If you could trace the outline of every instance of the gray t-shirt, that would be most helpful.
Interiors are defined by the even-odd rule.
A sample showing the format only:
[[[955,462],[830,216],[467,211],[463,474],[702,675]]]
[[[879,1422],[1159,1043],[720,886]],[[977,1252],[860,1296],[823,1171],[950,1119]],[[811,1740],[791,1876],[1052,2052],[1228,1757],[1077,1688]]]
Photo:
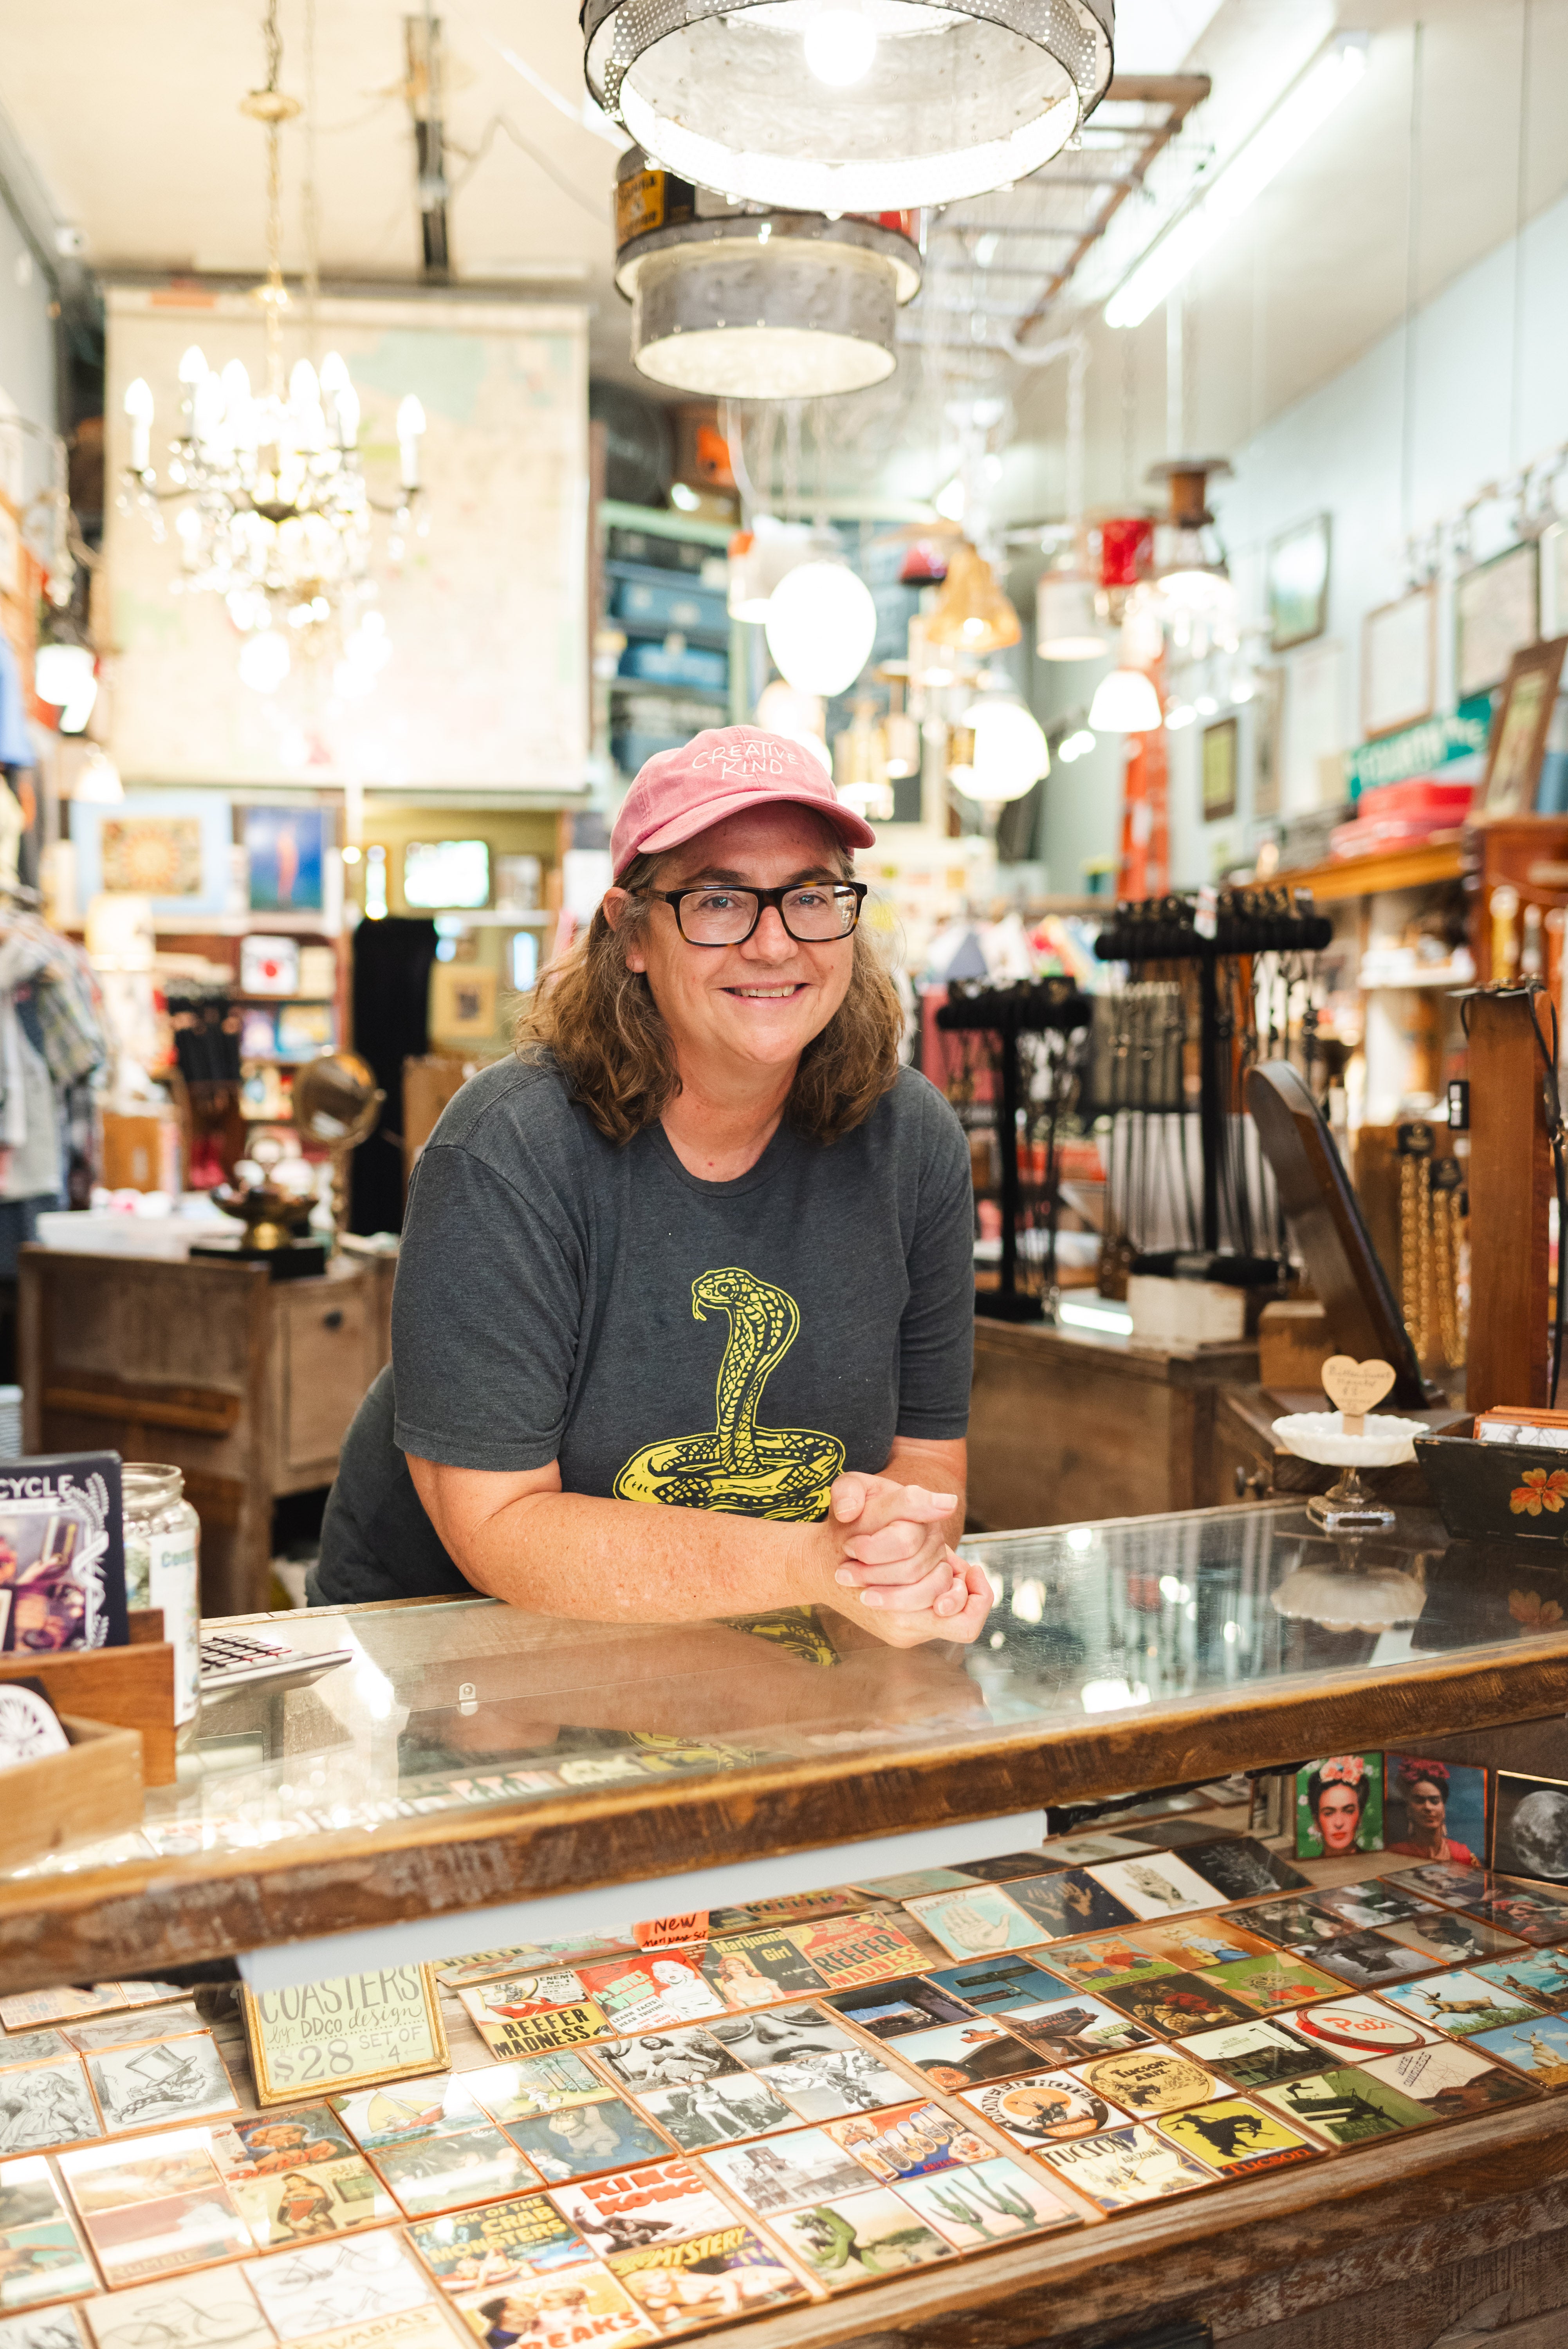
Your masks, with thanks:
[[[826,1148],[782,1125],[753,1170],[731,1182],[705,1182],[684,1169],[657,1123],[618,1149],[600,1136],[551,1059],[499,1062],[467,1082],[445,1111],[419,1163],[410,1198],[394,1296],[391,1363],[370,1389],[344,1444],[310,1591],[315,1602],[338,1604],[467,1588],[421,1506],[403,1455],[487,1471],[529,1471],[558,1460],[565,1491],[793,1520],[819,1519],[840,1470],[881,1471],[896,1435],[947,1441],[966,1433],[972,1349],[972,1196],[966,1140],[950,1106],[924,1078],[907,1070],[861,1124]]]

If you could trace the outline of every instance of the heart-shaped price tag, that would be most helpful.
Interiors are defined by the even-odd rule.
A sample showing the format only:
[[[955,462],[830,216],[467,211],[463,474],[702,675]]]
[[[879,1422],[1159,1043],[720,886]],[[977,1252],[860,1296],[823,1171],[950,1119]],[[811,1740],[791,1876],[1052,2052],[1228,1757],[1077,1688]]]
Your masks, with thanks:
[[[1322,1366],[1321,1381],[1330,1401],[1342,1414],[1344,1432],[1355,1437],[1365,1433],[1365,1419],[1394,1385],[1397,1374],[1393,1367],[1379,1359],[1360,1362],[1348,1356],[1338,1355],[1329,1358]]]

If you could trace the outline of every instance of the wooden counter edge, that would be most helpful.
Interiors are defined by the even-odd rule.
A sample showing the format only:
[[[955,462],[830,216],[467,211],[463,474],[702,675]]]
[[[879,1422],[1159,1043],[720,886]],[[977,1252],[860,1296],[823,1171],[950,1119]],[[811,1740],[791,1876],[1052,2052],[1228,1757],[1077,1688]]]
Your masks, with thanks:
[[[548,1893],[645,1881],[666,1874],[855,1842],[914,1827],[952,1825],[1145,1785],[1196,1781],[1329,1752],[1401,1744],[1424,1735],[1528,1720],[1568,1709],[1568,1639],[1531,1640],[1391,1675],[1363,1671],[1334,1684],[1220,1695],[1207,1704],[1038,1729],[1026,1724],[969,1750],[946,1743],[914,1744],[846,1774],[841,1759],[818,1757],[703,1777],[576,1792],[526,1803],[435,1813],[379,1832],[349,1829],[255,1851],[147,1860],[0,1885],[0,1992],[113,1973],[111,1956],[134,1946],[147,1970],[417,1918],[464,1913]]]

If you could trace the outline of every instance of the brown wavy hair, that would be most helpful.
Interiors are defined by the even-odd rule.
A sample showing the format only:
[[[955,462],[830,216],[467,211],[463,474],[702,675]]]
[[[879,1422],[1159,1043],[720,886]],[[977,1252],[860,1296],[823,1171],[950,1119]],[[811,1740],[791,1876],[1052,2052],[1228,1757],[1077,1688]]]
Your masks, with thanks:
[[[614,930],[600,905],[586,933],[526,1001],[514,1028],[514,1042],[520,1053],[549,1049],[599,1132],[619,1147],[659,1117],[680,1087],[673,1043],[644,975],[627,969],[625,949],[648,929],[652,909],[645,892],[656,885],[662,859],[640,854],[628,866],[618,885],[632,893]],[[896,991],[872,942],[859,927],[854,934],[851,977],[845,999],[826,1027],[804,1050],[784,1112],[795,1130],[826,1145],[862,1121],[897,1080],[903,1019]]]

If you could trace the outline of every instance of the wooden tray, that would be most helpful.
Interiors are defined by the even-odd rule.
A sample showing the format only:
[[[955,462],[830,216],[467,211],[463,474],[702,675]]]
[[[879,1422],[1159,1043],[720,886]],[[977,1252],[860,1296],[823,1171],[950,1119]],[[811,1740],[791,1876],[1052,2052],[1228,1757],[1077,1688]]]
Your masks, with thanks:
[[[72,1843],[99,1840],[140,1826],[143,1816],[142,1738],[140,1731],[61,1712],[59,1718],[70,1742],[69,1750],[0,1770],[0,1870],[19,1868]]]
[[[0,1654],[0,1681],[36,1677],[57,1713],[71,1713],[141,1733],[144,1784],[154,1787],[176,1782],[173,1648],[162,1642],[99,1649]]]

